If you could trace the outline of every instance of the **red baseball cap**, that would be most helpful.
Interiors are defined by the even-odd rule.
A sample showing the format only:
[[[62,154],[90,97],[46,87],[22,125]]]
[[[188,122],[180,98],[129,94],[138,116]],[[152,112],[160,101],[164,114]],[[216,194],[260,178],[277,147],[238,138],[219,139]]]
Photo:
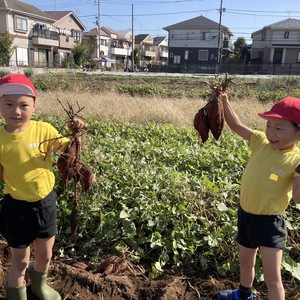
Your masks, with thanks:
[[[30,79],[24,75],[18,74],[9,74],[0,78],[0,97],[1,97],[5,95],[13,95],[17,94],[30,96],[35,97],[36,97],[36,91],[34,86]]]
[[[258,113],[259,116],[263,118],[277,118],[282,119],[289,120],[297,124],[298,125],[300,125],[300,98],[292,97],[286,97],[274,104],[272,108],[269,111],[261,113]]]

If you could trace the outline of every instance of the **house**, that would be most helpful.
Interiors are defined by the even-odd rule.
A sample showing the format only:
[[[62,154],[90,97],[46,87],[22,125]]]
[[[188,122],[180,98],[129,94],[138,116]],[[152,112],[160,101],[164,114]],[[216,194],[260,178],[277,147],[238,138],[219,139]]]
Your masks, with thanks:
[[[123,65],[127,61],[131,54],[132,42],[132,38],[130,34],[128,37],[128,32],[126,36],[121,34],[121,33],[112,29],[104,26],[100,28],[110,37],[108,47],[108,55],[111,59],[117,63],[122,63]]]
[[[53,52],[54,56],[60,65],[66,57],[71,55],[71,49],[77,44],[81,43],[83,38],[83,31],[87,29],[78,18],[72,11],[46,11],[44,12],[56,21],[51,25],[56,27],[59,33],[59,45],[53,47]]]
[[[39,65],[43,66],[53,64],[53,47],[59,47],[59,35],[56,29],[51,25],[56,21],[49,16],[49,15],[33,6],[17,0],[0,1],[0,32],[4,33],[8,33],[13,36],[14,40],[13,45],[15,49],[9,62],[9,66],[18,66]]]
[[[87,39],[92,37],[96,39],[96,50],[93,56],[95,60],[99,59],[102,57],[108,57],[109,49],[109,42],[110,38],[108,34],[104,31],[103,30],[96,27],[84,33],[84,38]]]
[[[284,64],[291,64],[300,63],[300,20],[290,18],[268,25],[259,30],[251,34],[252,41],[251,58],[252,61],[260,61],[261,63]]]
[[[73,12],[44,12],[32,5],[16,0],[4,0],[0,2],[0,32],[6,32],[13,36],[14,40],[13,45],[15,49],[9,62],[9,66],[33,66],[52,67],[61,62],[71,52],[71,48],[77,43],[81,42],[82,36],[82,32],[86,29]]]
[[[156,55],[154,48],[154,44],[153,43],[154,41],[151,35],[147,34],[139,34],[135,36],[135,47],[138,51],[139,52],[140,60],[139,65],[142,67],[146,67],[150,64],[153,64],[155,59]]]
[[[228,28],[203,16],[200,16],[162,28],[168,32],[169,65],[203,66],[215,66],[217,63],[225,60],[228,54],[232,52],[233,47],[230,40],[233,35]]]
[[[156,55],[153,63],[156,65],[164,65],[168,64],[168,38],[164,36],[157,36],[156,38],[155,36],[153,40],[154,50],[156,54]]]

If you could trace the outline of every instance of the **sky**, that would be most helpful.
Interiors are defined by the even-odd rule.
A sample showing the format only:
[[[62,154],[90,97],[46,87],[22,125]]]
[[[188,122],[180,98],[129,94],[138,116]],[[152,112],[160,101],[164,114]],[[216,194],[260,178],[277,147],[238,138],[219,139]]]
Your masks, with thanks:
[[[162,28],[203,15],[205,17],[218,23],[221,17],[221,24],[227,27],[233,33],[232,42],[241,37],[245,38],[247,44],[251,44],[251,34],[265,26],[290,18],[300,19],[300,1],[298,0],[229,0],[118,0],[48,0],[44,1],[38,0],[21,0],[24,2],[31,4],[44,11],[73,11],[88,30],[96,27],[97,16],[100,15],[100,26],[105,26],[117,31],[130,30],[133,28],[134,35],[141,34],[149,34],[153,37],[158,36],[167,36],[169,33]]]

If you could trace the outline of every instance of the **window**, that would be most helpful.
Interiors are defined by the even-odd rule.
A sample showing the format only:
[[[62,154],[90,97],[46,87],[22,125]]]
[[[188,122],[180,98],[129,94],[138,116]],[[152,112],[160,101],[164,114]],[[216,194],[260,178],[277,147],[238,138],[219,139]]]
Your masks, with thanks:
[[[297,59],[297,63],[300,63],[300,50],[298,53]]]
[[[258,51],[258,59],[262,59],[263,57],[263,51]]]
[[[74,41],[76,42],[80,42],[80,32],[78,31],[74,31]]]
[[[17,16],[15,19],[15,27],[16,25],[15,29],[18,31],[22,31],[26,32],[28,28],[27,20],[26,18],[22,18]]]
[[[202,40],[209,40],[209,32],[203,32],[202,35]]]
[[[38,49],[38,62],[40,66],[47,66],[48,64],[48,50],[46,49]]]
[[[104,39],[101,39],[100,41],[100,45],[104,46],[108,46],[108,40]]]
[[[266,33],[264,30],[261,34],[261,39],[263,42],[266,38]]]
[[[188,50],[185,50],[184,57],[185,60],[188,60],[189,52]]]
[[[16,48],[17,60],[17,65],[20,66],[24,65],[28,65],[28,49],[26,48]]]
[[[180,64],[180,55],[174,55],[173,62],[175,64]]]
[[[199,50],[198,55],[198,60],[206,60],[207,62],[208,58],[208,50]]]
[[[284,33],[284,38],[287,39],[289,38],[289,32],[287,31],[285,32]]]

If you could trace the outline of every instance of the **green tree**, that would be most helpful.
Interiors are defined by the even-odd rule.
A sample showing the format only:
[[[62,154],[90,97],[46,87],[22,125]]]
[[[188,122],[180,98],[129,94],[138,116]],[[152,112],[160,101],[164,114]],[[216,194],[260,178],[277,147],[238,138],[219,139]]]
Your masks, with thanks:
[[[85,44],[81,43],[76,45],[71,49],[72,55],[73,53],[73,58],[75,65],[79,66],[83,66],[85,62],[85,57],[87,50],[87,48]]]
[[[241,60],[248,59],[249,57],[249,53],[247,44],[244,37],[238,37],[236,41],[234,43],[234,58],[237,60]]]
[[[8,33],[0,33],[0,65],[3,65],[8,64],[10,58],[15,48],[13,45],[14,38]]]
[[[86,48],[84,55],[85,66],[93,69],[96,65],[96,62],[91,59],[95,56],[95,55],[97,47],[97,38],[94,36],[92,36],[88,38],[83,40],[82,43]]]

